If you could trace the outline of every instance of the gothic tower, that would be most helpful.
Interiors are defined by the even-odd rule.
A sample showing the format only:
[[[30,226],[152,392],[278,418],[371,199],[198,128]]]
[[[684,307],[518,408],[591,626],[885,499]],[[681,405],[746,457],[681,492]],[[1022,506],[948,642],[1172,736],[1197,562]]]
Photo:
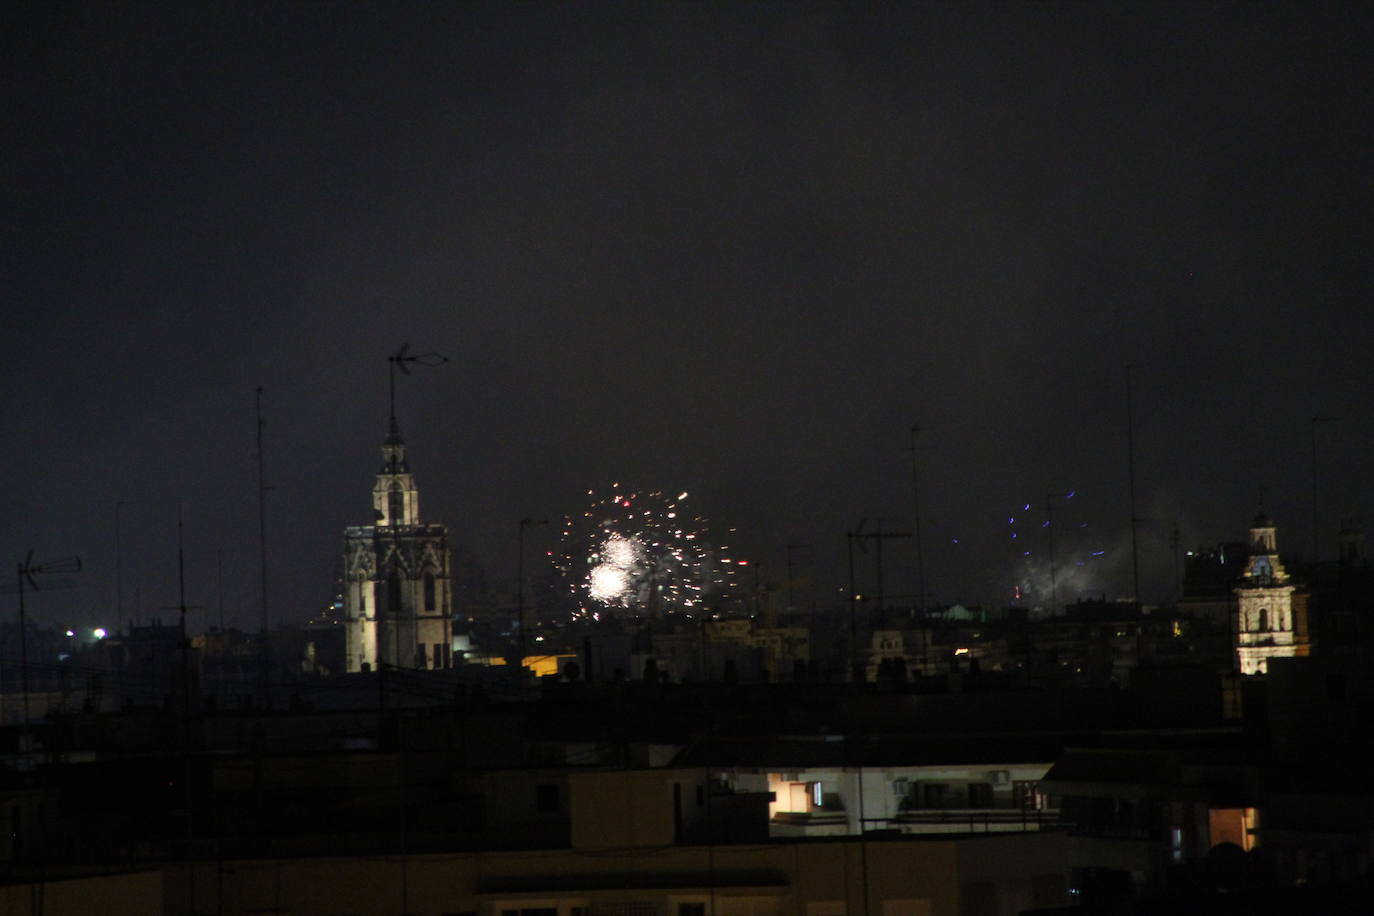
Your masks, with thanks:
[[[1251,525],[1251,554],[1240,583],[1234,590],[1238,600],[1236,649],[1240,672],[1244,674],[1265,674],[1269,658],[1309,655],[1305,614],[1305,595],[1295,595],[1296,590],[1280,560],[1276,545],[1276,530],[1272,520],[1260,512]]]
[[[404,443],[394,419],[382,448],[384,460],[373,489],[374,524],[346,528],[344,551],[345,585],[344,594],[347,666],[349,672],[376,670],[379,663],[391,667],[419,669],[449,668],[452,664],[450,564],[446,526],[421,523],[416,485],[406,458]]]

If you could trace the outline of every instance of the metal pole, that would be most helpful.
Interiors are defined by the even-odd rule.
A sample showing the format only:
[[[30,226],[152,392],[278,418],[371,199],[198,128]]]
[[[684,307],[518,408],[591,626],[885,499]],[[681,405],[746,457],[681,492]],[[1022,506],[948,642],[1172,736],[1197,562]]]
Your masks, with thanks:
[[[184,558],[184,535],[182,511],[182,498],[177,498],[177,548],[178,570],[179,648],[182,662],[181,689],[183,706],[181,719],[183,763],[183,791],[186,810],[186,833],[187,847],[184,855],[188,863],[188,909],[191,914],[196,912],[195,862],[192,850],[194,842],[193,794],[191,784],[191,700],[189,658],[190,643],[187,635],[186,620],[187,609],[185,593]]]
[[[517,612],[518,646],[519,657],[517,661],[517,668],[522,672],[526,653],[526,634],[524,614],[523,546],[525,530],[531,519],[523,517],[518,524],[518,547],[517,570]]]
[[[917,566],[917,585],[918,605],[920,609],[924,611],[926,601],[920,514],[917,450],[917,437],[920,427],[914,424],[911,428],[911,453],[914,519],[915,551]]]
[[[528,516],[519,520],[518,527],[517,588],[517,608],[518,650],[520,654],[517,666],[523,670],[527,650],[525,617],[524,608],[524,576],[523,571],[525,531],[529,526],[537,524],[547,524],[547,519],[536,519]]]
[[[879,517],[875,534],[876,550],[876,567],[877,583],[876,608],[880,624],[884,622],[884,592],[883,535],[882,528],[883,520]],[[872,628],[873,616],[871,612],[869,616],[870,628]]]
[[[1050,611],[1051,615],[1056,614],[1058,609],[1057,604],[1057,588],[1054,543],[1054,531],[1052,523],[1052,504],[1053,494],[1047,494],[1045,507],[1046,515],[1046,528],[1048,535],[1048,548],[1051,585],[1051,594]]]
[[[123,627],[122,618],[122,562],[121,539],[121,509],[124,502],[116,499],[115,504],[115,567],[116,589],[116,605],[117,623],[116,632],[122,632]]]
[[[1312,532],[1314,573],[1320,558],[1319,551],[1319,527],[1318,494],[1317,438],[1317,431],[1318,417],[1313,417],[1311,425],[1312,492],[1313,528]]]
[[[1137,529],[1134,452],[1133,417],[1133,407],[1131,383],[1131,372],[1132,366],[1128,364],[1125,368],[1127,423],[1128,451],[1128,467],[1132,556],[1132,584],[1133,588],[1132,601],[1139,605],[1139,575]]]
[[[848,576],[848,600],[850,623],[850,651],[851,679],[856,672],[858,656],[855,593],[853,548],[856,535],[852,532],[847,532]]]
[[[182,689],[184,709],[189,716],[189,642],[187,637],[186,622],[187,606],[185,602],[184,551],[182,507],[182,498],[177,498],[177,535],[179,632],[180,638],[179,648],[181,652],[183,665],[182,680]]]
[[[261,634],[261,682],[264,710],[270,705],[270,664],[268,598],[268,578],[265,509],[265,496],[267,489],[264,476],[264,465],[263,432],[265,423],[262,413],[263,386],[256,387],[256,455],[257,461],[260,570]]]
[[[18,567],[19,613],[20,640],[21,658],[20,662],[22,705],[24,733],[27,734],[30,713],[29,700],[29,686],[27,656],[26,615],[25,598],[25,579],[27,574],[26,563],[21,562]],[[21,748],[21,755],[25,751]]]

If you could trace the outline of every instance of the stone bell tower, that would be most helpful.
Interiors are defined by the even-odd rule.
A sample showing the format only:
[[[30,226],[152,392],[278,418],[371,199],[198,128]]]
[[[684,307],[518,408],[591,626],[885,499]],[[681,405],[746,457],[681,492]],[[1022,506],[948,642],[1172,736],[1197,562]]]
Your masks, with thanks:
[[[1310,648],[1307,636],[1305,595],[1298,594],[1279,558],[1276,543],[1276,529],[1272,520],[1262,512],[1253,520],[1250,532],[1251,554],[1240,583],[1234,590],[1238,600],[1236,651],[1241,674],[1265,674],[1269,658],[1309,655]]]
[[[345,586],[344,590],[347,672],[375,670],[380,666],[429,670],[452,667],[451,565],[445,525],[420,522],[418,492],[405,455],[405,445],[394,417],[382,447],[383,459],[372,493],[374,524],[346,527],[344,551]]]

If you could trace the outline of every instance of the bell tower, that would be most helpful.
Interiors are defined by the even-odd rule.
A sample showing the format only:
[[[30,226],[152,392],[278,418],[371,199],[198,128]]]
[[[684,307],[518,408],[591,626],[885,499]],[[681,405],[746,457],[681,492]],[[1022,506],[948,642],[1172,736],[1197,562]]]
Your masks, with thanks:
[[[412,526],[419,523],[418,494],[405,454],[405,446],[394,417],[391,421],[390,430],[383,443],[383,464],[379,471],[373,494],[374,515],[378,526]]]
[[[383,461],[372,492],[373,525],[346,527],[344,553],[347,672],[376,670],[380,666],[429,670],[452,667],[451,565],[445,525],[420,521],[418,491],[405,454],[405,444],[393,415],[382,448]]]
[[[1278,555],[1275,523],[1262,511],[1252,522],[1250,530],[1251,553],[1239,584],[1234,590],[1238,601],[1236,643],[1237,660],[1241,674],[1265,674],[1269,658],[1305,656],[1311,652],[1307,637],[1305,595],[1298,595]]]

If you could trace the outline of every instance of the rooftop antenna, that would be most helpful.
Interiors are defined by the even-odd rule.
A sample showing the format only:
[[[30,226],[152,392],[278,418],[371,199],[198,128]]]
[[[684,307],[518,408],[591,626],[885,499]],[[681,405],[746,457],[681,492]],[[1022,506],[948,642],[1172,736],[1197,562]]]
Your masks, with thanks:
[[[538,519],[528,516],[519,520],[518,529],[517,585],[517,619],[519,659],[517,663],[518,672],[523,674],[528,647],[527,642],[524,597],[525,590],[524,573],[524,546],[526,529],[533,525],[548,525],[548,519]]]
[[[260,575],[261,651],[263,705],[265,710],[270,702],[270,688],[269,675],[270,665],[268,601],[268,577],[265,508],[265,498],[268,488],[265,482],[263,435],[265,423],[262,411],[263,386],[258,385],[255,392],[256,426],[256,448]]]
[[[1127,419],[1128,470],[1132,556],[1132,601],[1139,605],[1139,574],[1137,528],[1134,447],[1133,418],[1133,406],[1131,382],[1131,370],[1136,367],[1128,363],[1125,368],[1126,403]]]
[[[178,496],[177,505],[178,604],[175,609],[179,610],[179,641],[178,646],[181,658],[181,692],[182,710],[181,725],[183,752],[183,786],[187,820],[186,824],[188,847],[194,836],[194,814],[191,784],[191,768],[190,757],[192,740],[191,733],[190,640],[187,632],[186,619],[187,611],[194,607],[186,605],[185,584],[185,561],[182,509],[182,499]],[[195,912],[195,877],[192,873],[189,879],[188,891],[191,912]]]
[[[924,611],[926,605],[920,515],[919,486],[917,452],[917,439],[920,427],[914,424],[910,427],[911,442],[910,449],[911,457],[914,521],[914,541],[917,570],[917,589],[919,610]]]
[[[185,586],[185,560],[182,510],[183,500],[178,496],[177,503],[177,552],[178,574],[178,605],[166,610],[179,610],[179,646],[182,662],[182,699],[186,716],[190,715],[190,691],[189,658],[190,642],[186,626],[186,611],[202,607],[186,605]]]
[[[847,600],[849,613],[849,661],[851,668],[851,680],[862,681],[860,674],[862,670],[859,665],[859,650],[857,640],[857,621],[856,604],[857,598],[854,571],[854,546],[856,539],[862,537],[867,518],[861,518],[855,527],[847,532],[848,584]]]
[[[28,728],[30,713],[27,653],[26,610],[25,596],[26,586],[30,590],[39,591],[38,581],[35,577],[60,574],[74,574],[81,570],[80,557],[73,556],[37,563],[33,561],[33,550],[29,549],[25,558],[17,564],[17,585],[19,609],[20,643],[21,656],[20,663],[23,719],[24,728]]]
[[[1045,512],[1046,519],[1045,526],[1048,537],[1048,550],[1051,591],[1050,614],[1054,615],[1058,613],[1056,572],[1054,540],[1054,531],[1052,521],[1053,493],[1046,495]]]

